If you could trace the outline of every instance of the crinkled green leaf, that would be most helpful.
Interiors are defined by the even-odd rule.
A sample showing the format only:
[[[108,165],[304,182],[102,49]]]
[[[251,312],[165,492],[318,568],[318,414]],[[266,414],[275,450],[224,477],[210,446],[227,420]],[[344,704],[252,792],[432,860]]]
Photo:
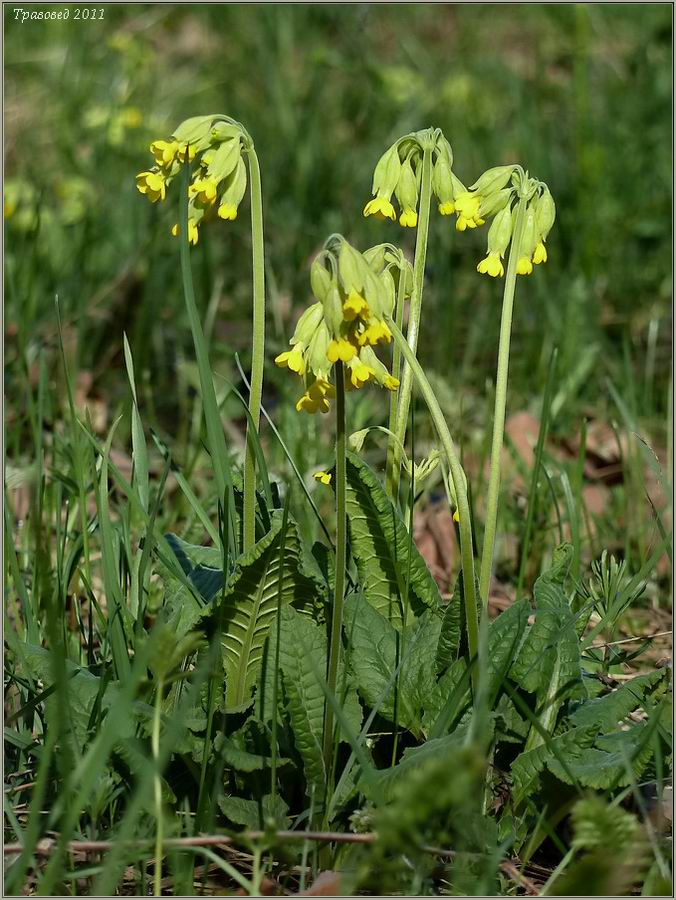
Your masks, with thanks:
[[[279,795],[275,795],[274,802],[271,795],[264,795],[260,802],[234,796],[219,796],[218,803],[221,810],[228,820],[235,824],[244,826],[251,830],[256,830],[265,825],[266,821],[270,819],[274,820],[278,828],[287,828],[290,820],[287,814],[288,806]]]
[[[584,702],[577,707],[569,718],[573,725],[597,725],[600,729],[607,730],[614,728],[632,712],[642,707],[648,697],[669,684],[669,669],[658,669],[644,675],[638,676],[620,686],[607,694]]]
[[[578,752],[592,747],[596,734],[596,729],[592,727],[578,727],[565,732],[517,756],[511,766],[511,772],[514,802],[517,806],[528,795],[536,790],[542,772],[552,759],[556,759],[557,754],[568,761],[571,753]]]
[[[415,615],[419,615],[426,608],[438,609],[441,601],[438,588],[418,550],[412,542],[404,523],[372,470],[356,454],[348,453],[346,506],[352,554],[356,562],[359,579],[364,595],[370,604],[396,627],[400,628],[404,617],[403,605],[409,573],[409,552],[410,556],[410,582],[408,590],[409,605]]]
[[[226,704],[230,710],[240,709],[250,702],[253,688],[259,680],[264,646],[271,625],[275,620],[278,599],[282,606],[312,607],[321,591],[321,585],[304,571],[300,541],[295,523],[288,522],[284,543],[283,565],[280,571],[281,514],[273,515],[272,529],[258,542],[250,552],[240,557],[226,589],[201,617],[205,623],[209,622],[219,629],[226,675]]]
[[[429,610],[403,632],[398,630],[360,594],[353,594],[346,598],[344,622],[351,670],[355,677],[360,694],[369,705],[385,718],[396,722],[418,736],[422,735],[423,707],[435,684],[433,648],[437,646],[441,625],[439,617]],[[403,659],[397,682],[392,677],[401,659]]]

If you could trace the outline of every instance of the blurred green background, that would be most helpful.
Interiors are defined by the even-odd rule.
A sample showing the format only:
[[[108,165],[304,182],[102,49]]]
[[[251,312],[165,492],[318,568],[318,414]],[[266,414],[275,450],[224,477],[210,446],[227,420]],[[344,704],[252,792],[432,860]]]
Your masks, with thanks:
[[[456,174],[468,184],[489,166],[517,161],[551,186],[559,214],[548,244],[550,261],[518,284],[510,389],[511,409],[538,402],[553,345],[560,346],[558,381],[565,393],[558,427],[575,427],[582,412],[608,416],[607,378],[618,384],[632,412],[662,444],[669,401],[671,277],[671,6],[645,3],[633,5],[123,5],[105,6],[102,18],[62,22],[21,22],[5,7],[5,120],[6,378],[10,454],[27,450],[30,423],[25,401],[41,356],[54,386],[61,379],[54,302],[59,297],[66,351],[74,370],[87,373],[82,390],[114,410],[129,400],[122,351],[122,332],[129,334],[147,422],[169,437],[181,430],[181,366],[194,358],[180,288],[177,242],[168,233],[177,211],[177,193],[153,207],[135,190],[134,175],[149,165],[148,141],[167,136],[185,116],[222,111],[244,122],[255,139],[263,174],[269,304],[265,403],[272,409],[297,393],[297,383],[272,366],[309,294],[309,263],[329,232],[340,231],[362,248],[388,239],[412,250],[413,235],[395,225],[362,219],[373,167],[383,149],[400,134],[431,125],[441,127],[454,148]],[[496,361],[501,285],[474,270],[484,251],[485,229],[457,235],[450,220],[433,214],[420,355],[427,369],[439,377],[466,413],[466,428],[480,425],[489,408],[484,398],[472,415],[472,396],[484,397]],[[215,222],[205,228],[193,256],[199,301],[211,330],[213,367],[237,381],[233,350],[247,363],[250,305],[250,230],[246,200],[235,223]],[[366,418],[359,405],[379,402],[361,391],[354,419]]]

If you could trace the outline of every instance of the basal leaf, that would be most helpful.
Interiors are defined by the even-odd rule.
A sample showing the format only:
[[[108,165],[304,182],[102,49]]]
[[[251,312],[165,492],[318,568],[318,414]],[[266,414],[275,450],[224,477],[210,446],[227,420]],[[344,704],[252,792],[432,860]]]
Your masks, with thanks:
[[[586,692],[582,679],[580,644],[575,625],[575,619],[563,587],[572,554],[572,546],[565,544],[555,550],[553,566],[537,579],[534,589],[536,609],[534,623],[528,633],[509,674],[527,691],[536,694],[536,714],[544,730],[550,733],[554,731],[558,712],[565,700],[572,697],[584,697]],[[542,739],[539,731],[531,730],[530,746]]]
[[[511,771],[514,804],[518,806],[529,794],[535,791],[539,783],[541,773],[552,759],[556,759],[557,755],[567,760],[573,752],[579,752],[592,747],[597,731],[595,727],[578,727],[565,732],[529,750],[523,752],[512,762]]]
[[[438,617],[430,610],[403,632],[399,631],[360,594],[352,594],[346,598],[344,626],[347,639],[350,664],[359,691],[364,700],[382,716],[408,729],[417,736],[422,736],[423,706],[435,683],[433,651],[438,641],[441,624]],[[399,677],[394,679],[394,674],[401,661]]]
[[[219,796],[218,804],[222,812],[230,822],[243,826],[250,830],[256,830],[265,826],[266,820],[273,819],[279,828],[287,828],[290,820],[287,814],[288,806],[279,795],[275,795],[274,803],[271,795],[264,795],[260,801],[233,796]]]
[[[225,591],[206,611],[202,618],[218,628],[222,647],[226,681],[226,703],[229,710],[240,709],[250,703],[253,687],[259,681],[264,645],[271,625],[275,620],[278,598],[283,608],[292,605],[297,608],[312,607],[321,592],[321,586],[305,572],[297,529],[293,522],[289,522],[284,541],[283,563],[280,570],[281,514],[275,513],[270,531],[250,552],[241,556]]]
[[[408,592],[409,604],[415,615],[420,615],[425,608],[439,609],[440,603],[439,590],[418,550],[412,543],[406,527],[373,471],[356,454],[348,453],[347,470],[347,517],[352,551],[357,567],[359,579],[364,595],[370,604],[396,627],[400,629],[404,616],[403,606],[407,582],[410,577]]]
[[[584,702],[576,708],[569,718],[573,725],[595,725],[603,730],[613,729],[629,715],[643,705],[647,697],[669,685],[669,670],[665,668],[656,670],[632,679],[605,695]]]
[[[290,718],[296,747],[303,760],[305,777],[309,795],[314,788],[317,797],[323,796],[326,778],[322,747],[324,712],[324,694],[316,673],[323,677],[326,670],[326,637],[322,630],[308,619],[290,609],[283,609],[280,630],[280,650],[279,654],[287,708]]]

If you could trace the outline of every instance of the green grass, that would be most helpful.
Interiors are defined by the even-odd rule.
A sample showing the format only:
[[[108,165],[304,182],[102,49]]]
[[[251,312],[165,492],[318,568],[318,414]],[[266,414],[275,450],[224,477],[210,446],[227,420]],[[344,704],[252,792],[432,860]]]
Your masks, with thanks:
[[[669,848],[657,811],[671,776],[670,690],[657,658],[669,654],[671,569],[670,445],[671,147],[666,127],[671,98],[671,20],[668,6],[587,6],[106,6],[104,21],[18,22],[6,11],[5,528],[5,798],[6,892],[63,895],[151,893],[156,877],[166,895],[243,890],[256,896],[264,876],[295,892],[326,869],[340,870],[344,892],[517,895],[525,878],[549,895],[581,888],[601,894],[670,891]],[[359,248],[390,239],[413,255],[411,236],[361,216],[375,162],[396,135],[431,124],[440,126],[453,144],[458,175],[469,183],[490,165],[518,161],[549,183],[559,209],[546,266],[517,287],[507,413],[528,412],[534,424],[532,464],[512,432],[505,451],[495,570],[509,607],[481,627],[482,690],[471,698],[472,668],[460,608],[458,537],[442,592],[458,602],[439,607],[435,582],[419,572],[407,514],[383,514],[386,439],[373,430],[360,453],[372,469],[348,468],[348,502],[368,510],[370,534],[385,533],[412,617],[403,633],[362,603],[385,564],[351,528],[343,647],[350,676],[330,692],[324,670],[333,575],[333,496],[310,476],[334,463],[332,423],[295,413],[296,385],[273,365],[309,295],[309,264],[328,234],[340,230]],[[226,110],[250,129],[261,162],[266,241],[267,339],[254,559],[238,557],[250,355],[251,280],[248,200],[236,222],[206,225],[181,274],[178,242],[168,234],[180,211],[151,206],[134,189],[134,174],[148,164],[147,145],[188,115]],[[474,544],[481,549],[499,323],[499,292],[474,270],[484,251],[485,228],[460,236],[432,210],[419,357],[468,473]],[[246,678],[238,687],[254,705],[231,703],[236,668],[224,647],[234,613],[247,617],[254,582],[276,612],[254,695]],[[439,468],[423,483],[403,487],[415,497],[413,534],[430,537],[429,512],[447,508],[443,473]],[[375,389],[348,395],[348,433],[387,422],[387,406]],[[433,424],[419,395],[414,408],[416,461],[435,447]],[[324,704],[338,725],[333,772],[323,771]],[[597,715],[591,736],[585,704],[615,698],[620,710]],[[528,599],[544,609],[526,638]],[[551,570],[563,539],[570,569]]]

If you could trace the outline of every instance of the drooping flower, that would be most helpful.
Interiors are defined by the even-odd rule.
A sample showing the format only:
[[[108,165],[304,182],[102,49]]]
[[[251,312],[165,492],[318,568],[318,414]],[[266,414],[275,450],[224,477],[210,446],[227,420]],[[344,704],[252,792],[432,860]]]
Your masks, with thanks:
[[[329,473],[322,471],[317,471],[313,476],[315,480],[322,484],[327,486],[331,484],[332,477],[331,473]]]
[[[156,166],[136,176],[137,189],[152,202],[165,199],[170,183],[178,176],[186,163],[195,163],[195,174],[189,186],[188,218],[193,221],[189,228],[189,237],[192,244],[198,243],[197,231],[205,210],[216,206],[219,218],[228,221],[234,220],[247,186],[247,170],[242,156],[253,149],[253,142],[243,126],[226,116],[210,115],[193,117],[182,122],[168,140],[160,139],[151,142],[150,149]],[[173,228],[171,234],[178,235],[178,228]]]
[[[391,245],[381,245],[361,254],[340,236],[334,236],[313,263],[311,270],[311,287],[316,300],[301,316],[290,342],[292,349],[279,354],[275,360],[277,365],[291,370],[303,377],[305,391],[296,403],[296,410],[311,413],[327,413],[336,390],[330,382],[333,365],[345,365],[345,389],[358,390],[371,381],[389,390],[395,390],[399,383],[376,356],[372,347],[391,340],[391,332],[385,320],[393,311],[395,288],[390,269],[396,266],[398,272],[405,261],[401,252],[388,249]],[[408,289],[410,264],[405,263],[403,274]]]
[[[163,175],[159,172],[147,171],[139,173],[136,177],[136,185],[139,192],[146,195],[151,202],[156,202],[159,200],[164,200],[166,196],[166,181]]]

